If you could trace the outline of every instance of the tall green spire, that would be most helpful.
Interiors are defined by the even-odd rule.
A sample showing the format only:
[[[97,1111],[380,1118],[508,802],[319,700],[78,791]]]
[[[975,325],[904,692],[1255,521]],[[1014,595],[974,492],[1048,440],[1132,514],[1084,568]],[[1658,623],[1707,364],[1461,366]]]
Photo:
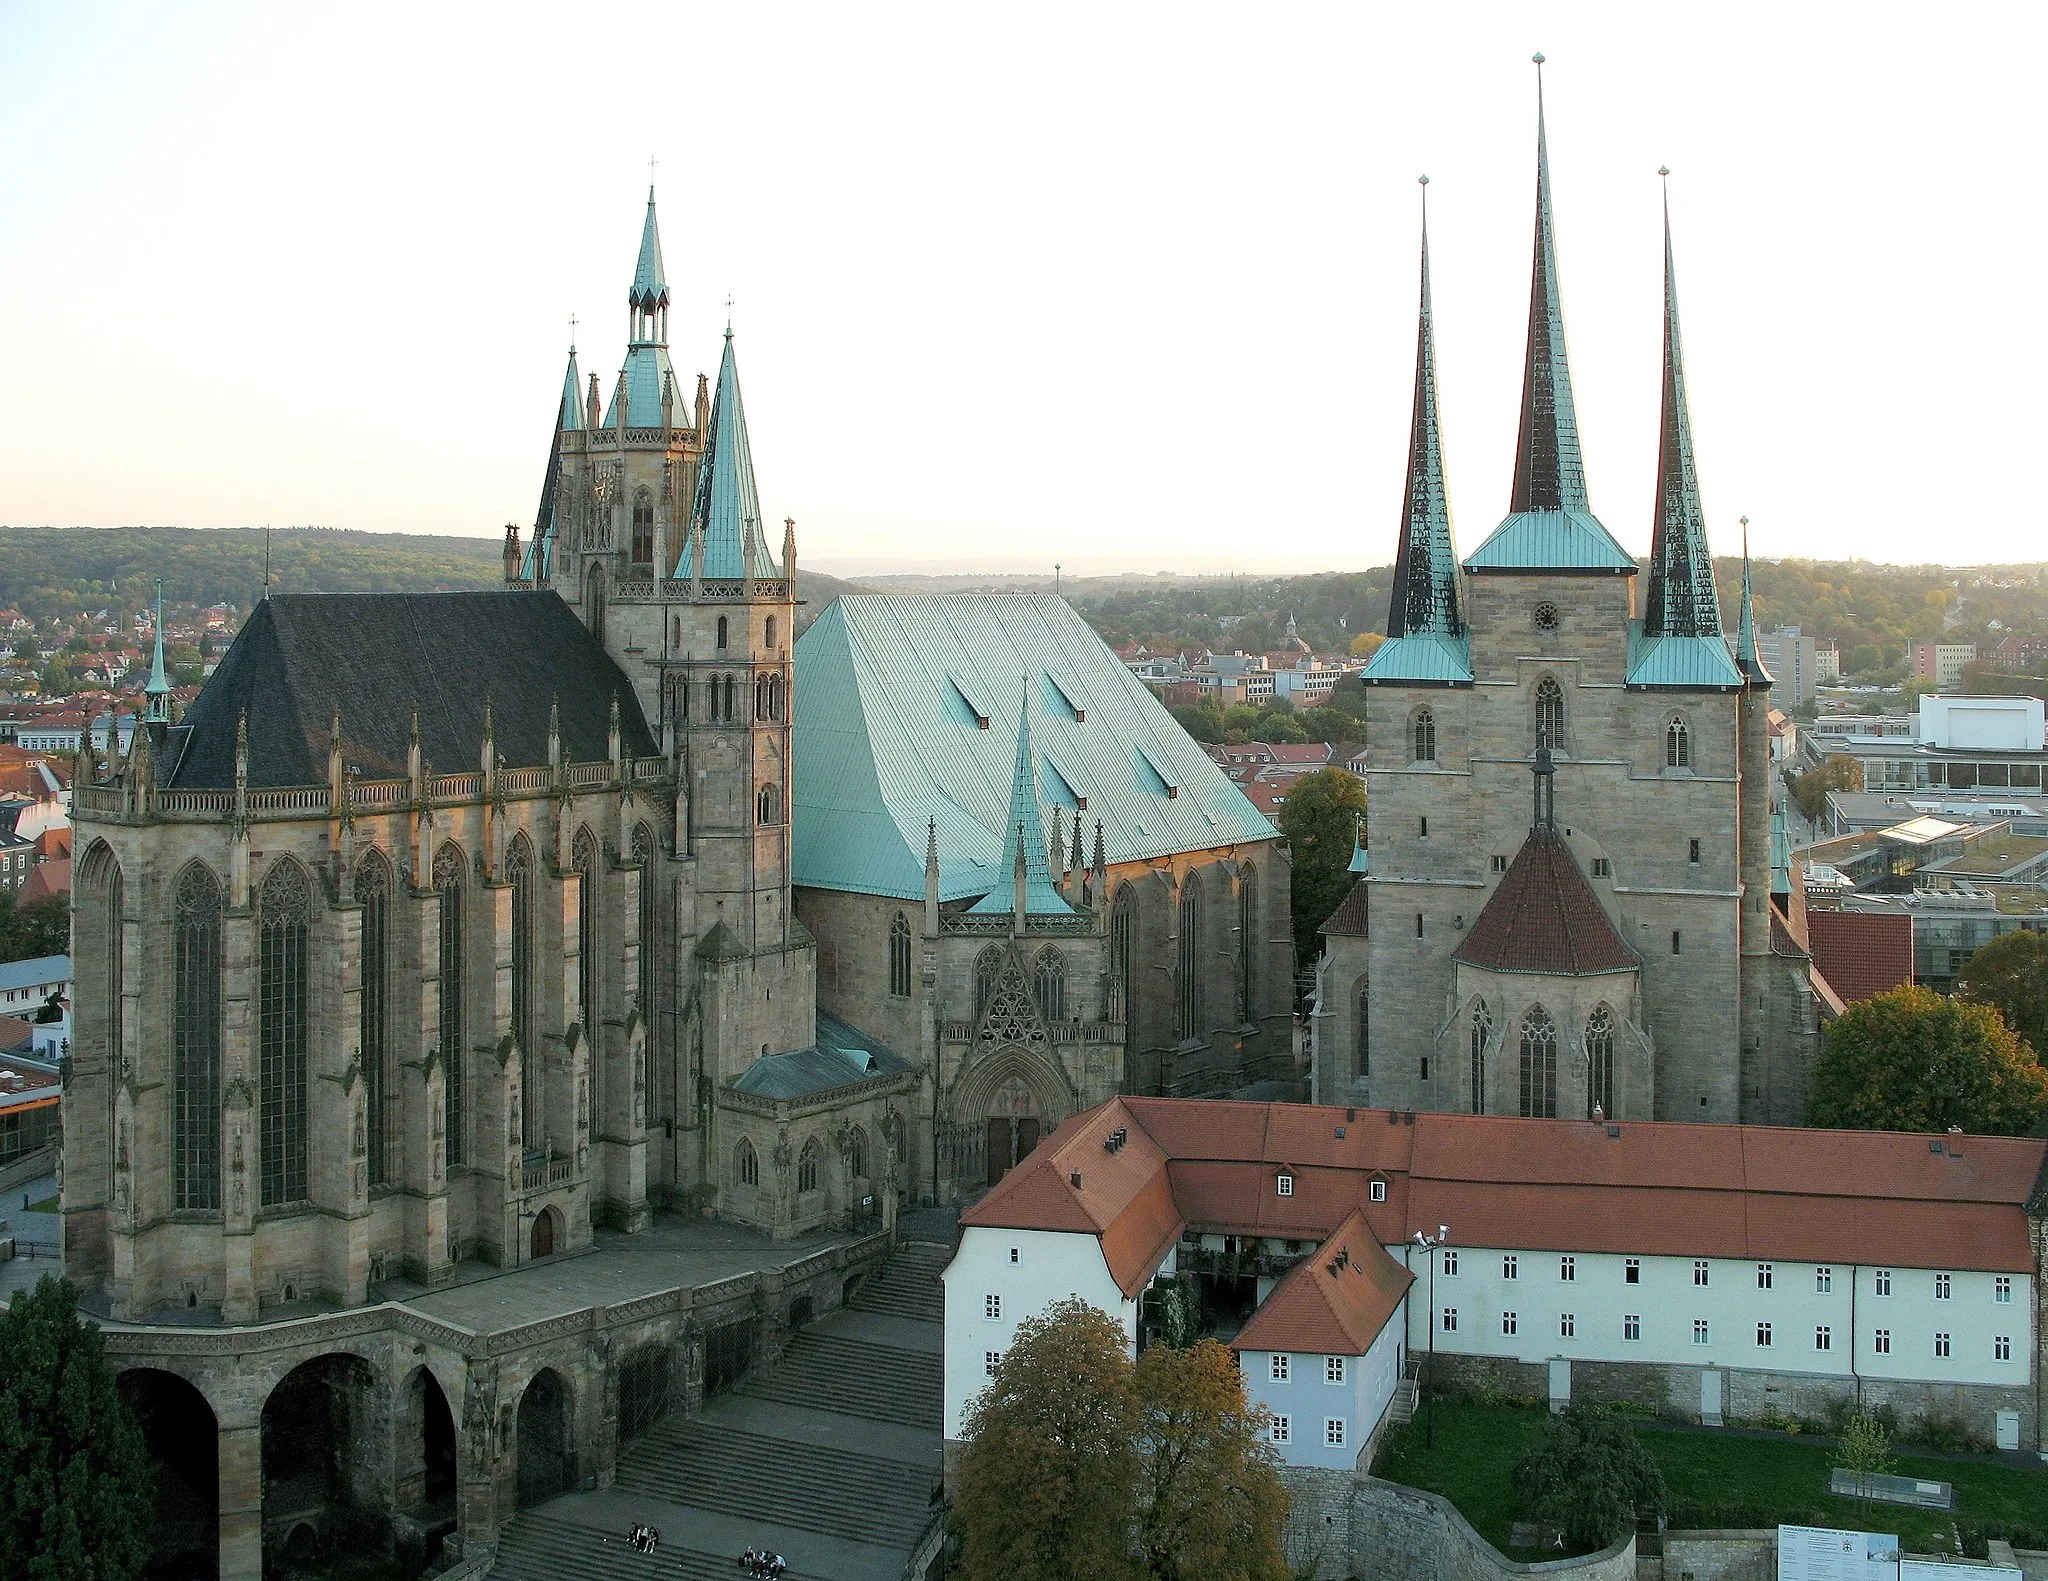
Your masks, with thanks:
[[[629,292],[629,304],[638,309],[665,309],[669,304],[669,290],[666,282],[657,223],[654,187],[650,185],[642,236],[633,282]]]
[[[663,391],[673,386],[673,372],[667,348],[667,314],[671,297],[666,283],[656,219],[654,190],[651,185],[633,280],[629,290],[629,329],[627,353],[620,383],[602,420],[605,428],[617,425],[619,391],[624,391],[626,428],[652,429],[664,426]],[[671,408],[667,417],[684,415]]]
[[[779,573],[765,540],[731,333],[728,329],[700,468],[688,535],[675,574],[679,578],[690,578],[697,531],[701,529],[705,564],[701,574],[708,578],[776,577]]]
[[[1397,550],[1387,632],[1391,639],[1422,631],[1455,637],[1465,629],[1459,608],[1456,559],[1443,459],[1434,350],[1426,205],[1427,176],[1423,176],[1419,317],[1411,434],[1400,543]]]
[[[557,431],[580,431],[586,426],[581,393],[581,382],[578,370],[576,346],[572,343],[570,347],[558,415]]]
[[[1003,854],[998,872],[1003,884],[969,909],[978,913],[1002,913],[1014,910],[1013,886],[1008,882],[1021,858],[1025,876],[1026,912],[1067,914],[1073,910],[1054,886],[1048,866],[1048,843],[1039,800],[1030,712],[1030,678],[1026,677],[1023,688],[1017,748]]]
[[[1736,663],[1744,681],[1749,686],[1767,688],[1774,684],[1774,678],[1761,661],[1757,646],[1752,598],[1747,535],[1748,517],[1742,519],[1742,586],[1736,648]]]
[[[1538,52],[1538,145],[1537,206],[1525,378],[1511,512],[1589,510],[1567,355],[1558,276],[1541,73],[1544,57]]]
[[[165,665],[162,602],[162,580],[157,578],[155,586],[153,655],[150,675],[144,689],[146,703],[144,719],[149,723],[168,723],[170,719],[170,686]]]
[[[1683,366],[1667,189],[1664,206],[1664,347],[1657,507],[1644,612],[1644,636],[1717,637],[1722,628],[1699,491]]]

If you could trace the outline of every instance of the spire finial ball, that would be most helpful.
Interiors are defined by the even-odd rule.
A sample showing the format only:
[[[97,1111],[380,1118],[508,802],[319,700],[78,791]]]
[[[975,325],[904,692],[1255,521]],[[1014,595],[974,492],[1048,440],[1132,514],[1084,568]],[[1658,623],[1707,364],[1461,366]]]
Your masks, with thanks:
[[[1533,63],[1540,66],[1545,63],[1545,56],[1540,50],[1531,56]]]
[[[1418,181],[1420,185],[1425,186],[1429,183],[1429,177],[1426,174],[1419,176]]]
[[[1669,167],[1660,165],[1657,173],[1662,177],[1667,177],[1670,173]]]

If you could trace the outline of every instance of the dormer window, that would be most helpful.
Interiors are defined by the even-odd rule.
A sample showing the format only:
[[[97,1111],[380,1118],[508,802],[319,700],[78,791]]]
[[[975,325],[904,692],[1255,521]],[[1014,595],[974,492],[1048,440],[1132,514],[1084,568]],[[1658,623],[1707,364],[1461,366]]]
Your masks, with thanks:
[[[1295,1178],[1292,1173],[1283,1172],[1276,1176],[1276,1187],[1277,1195],[1281,1197],[1291,1197],[1294,1193]]]
[[[1370,1200],[1374,1203],[1384,1203],[1387,1199],[1387,1181],[1375,1178],[1370,1182],[1369,1191]]]

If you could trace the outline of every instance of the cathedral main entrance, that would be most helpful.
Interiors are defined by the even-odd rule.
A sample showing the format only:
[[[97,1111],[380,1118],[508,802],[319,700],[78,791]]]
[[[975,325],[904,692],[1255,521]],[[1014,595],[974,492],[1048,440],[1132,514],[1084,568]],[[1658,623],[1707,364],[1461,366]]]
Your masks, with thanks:
[[[1013,1077],[998,1090],[990,1106],[991,1113],[986,1125],[985,1153],[986,1185],[992,1187],[1013,1167],[1031,1152],[1040,1139],[1041,1125],[1036,1098],[1021,1077]]]

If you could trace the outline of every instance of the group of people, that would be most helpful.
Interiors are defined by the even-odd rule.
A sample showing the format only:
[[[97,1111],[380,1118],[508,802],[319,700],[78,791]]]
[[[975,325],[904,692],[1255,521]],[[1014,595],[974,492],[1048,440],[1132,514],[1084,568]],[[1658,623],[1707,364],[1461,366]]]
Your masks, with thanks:
[[[650,1525],[642,1523],[634,1526],[629,1533],[628,1543],[637,1551],[651,1555],[656,1551],[660,1538],[658,1530]]]
[[[786,1561],[780,1554],[771,1552],[764,1547],[758,1551],[750,1545],[738,1559],[738,1564],[751,1581],[777,1581],[784,1576],[788,1568]]]

